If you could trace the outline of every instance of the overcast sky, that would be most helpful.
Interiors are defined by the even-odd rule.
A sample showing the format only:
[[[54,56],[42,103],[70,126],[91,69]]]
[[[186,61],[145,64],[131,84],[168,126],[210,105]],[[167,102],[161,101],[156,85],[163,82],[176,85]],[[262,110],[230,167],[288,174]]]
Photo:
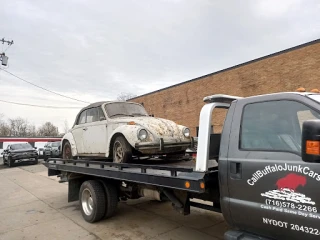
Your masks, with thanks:
[[[197,77],[316,39],[320,38],[320,2],[316,0],[241,0],[228,1],[202,0],[128,0],[124,1],[72,0],[65,1],[59,0],[32,0],[0,0],[0,40],[3,36],[8,40],[14,40],[14,44],[6,51],[10,63],[5,69],[31,82],[59,93],[90,102],[115,99],[122,91],[140,95]],[[0,100],[12,101],[32,104],[60,106],[85,106],[85,104],[54,95],[32,86],[0,70]],[[63,123],[66,118],[72,126],[77,110],[64,109],[60,110],[20,106],[0,102],[0,112],[7,117],[23,117],[38,126],[47,121],[51,121],[63,132]],[[7,45],[0,44],[0,51],[6,49]]]

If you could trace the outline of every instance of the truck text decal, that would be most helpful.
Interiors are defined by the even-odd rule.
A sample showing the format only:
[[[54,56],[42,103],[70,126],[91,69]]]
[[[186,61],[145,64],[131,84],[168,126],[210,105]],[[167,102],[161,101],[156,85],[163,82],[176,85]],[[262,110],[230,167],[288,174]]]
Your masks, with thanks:
[[[284,164],[278,164],[270,165],[266,166],[263,170],[259,170],[254,173],[253,174],[251,178],[247,180],[247,183],[252,186],[260,179],[270,173],[285,171],[300,173],[313,178],[318,181],[320,181],[320,174],[317,173],[311,170],[310,169],[310,168],[306,166],[296,165],[291,165],[286,163]],[[303,183],[302,181],[301,184]]]
[[[300,225],[277,220],[266,218],[263,217],[262,220],[263,223],[269,225],[271,225],[277,227],[289,229],[295,231],[303,232],[309,234],[315,235],[318,236],[320,235],[320,231],[318,229],[306,226],[304,226]]]
[[[289,173],[276,181],[277,189],[270,190],[260,194],[261,196],[266,198],[263,205],[261,205],[261,208],[274,211],[288,213],[301,216],[313,218],[320,219],[320,216],[317,209],[316,204],[311,198],[302,193],[296,191],[299,186],[304,187],[307,183],[307,178],[305,175],[301,175],[294,173]]]

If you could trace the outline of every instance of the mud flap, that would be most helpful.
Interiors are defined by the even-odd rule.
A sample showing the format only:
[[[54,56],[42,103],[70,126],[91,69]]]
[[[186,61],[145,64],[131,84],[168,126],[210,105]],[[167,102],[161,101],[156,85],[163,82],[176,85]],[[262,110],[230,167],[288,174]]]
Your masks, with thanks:
[[[184,215],[189,215],[190,213],[190,202],[188,193],[184,191],[173,191],[166,189],[162,189],[163,192],[166,196],[172,203],[173,208],[181,214]]]
[[[71,202],[79,200],[79,194],[80,188],[84,180],[83,178],[77,178],[73,179],[69,179],[68,184],[68,202]]]

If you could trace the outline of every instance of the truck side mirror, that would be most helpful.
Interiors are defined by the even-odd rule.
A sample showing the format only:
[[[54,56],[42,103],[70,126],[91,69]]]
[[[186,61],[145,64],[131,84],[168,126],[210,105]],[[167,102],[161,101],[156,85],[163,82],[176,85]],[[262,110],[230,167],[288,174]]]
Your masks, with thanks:
[[[308,120],[303,123],[302,128],[302,142],[301,146],[302,153],[301,151],[302,160],[306,162],[316,162],[320,163],[320,120]]]

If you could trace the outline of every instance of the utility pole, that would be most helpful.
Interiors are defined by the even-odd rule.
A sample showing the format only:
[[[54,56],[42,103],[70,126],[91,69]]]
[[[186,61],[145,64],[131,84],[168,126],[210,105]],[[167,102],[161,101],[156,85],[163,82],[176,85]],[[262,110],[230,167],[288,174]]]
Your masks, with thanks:
[[[5,55],[5,52],[1,52],[3,53],[0,52],[0,58],[1,61],[3,66],[7,66],[8,60],[8,56]],[[4,43],[8,44],[8,48],[14,43],[13,40],[9,41],[4,39],[3,37],[1,40],[0,38],[0,42],[2,42],[2,44],[6,44]]]

